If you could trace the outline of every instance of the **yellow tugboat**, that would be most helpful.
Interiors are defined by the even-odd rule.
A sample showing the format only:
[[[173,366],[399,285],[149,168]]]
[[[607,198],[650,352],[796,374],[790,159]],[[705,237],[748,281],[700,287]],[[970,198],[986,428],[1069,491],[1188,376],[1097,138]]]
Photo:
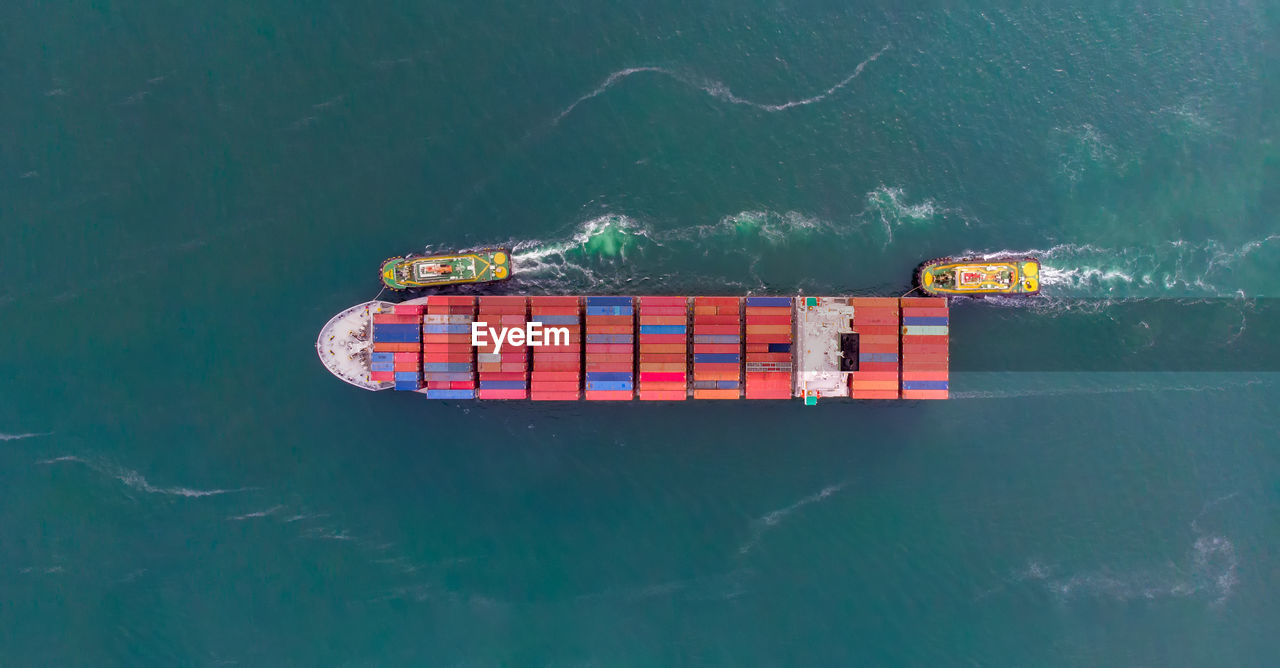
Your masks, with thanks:
[[[992,259],[974,258],[940,258],[925,262],[916,270],[916,286],[925,293],[936,296],[967,295],[982,296],[994,295],[1001,296],[1033,295],[1039,292],[1040,268],[1038,260],[1034,258]]]
[[[510,278],[510,253],[507,249],[492,248],[458,253],[427,256],[411,256],[390,258],[383,263],[380,274],[385,285],[394,290],[497,281]]]

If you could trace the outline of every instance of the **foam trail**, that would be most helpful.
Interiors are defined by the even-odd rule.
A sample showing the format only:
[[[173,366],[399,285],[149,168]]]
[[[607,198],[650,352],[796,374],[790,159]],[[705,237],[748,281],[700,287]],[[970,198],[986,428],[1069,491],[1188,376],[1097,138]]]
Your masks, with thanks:
[[[0,433],[0,442],[26,439],[52,435],[52,432],[44,432],[40,433],[26,433],[14,434]]]
[[[136,471],[122,467],[109,462],[87,460],[73,455],[67,455],[39,461],[36,464],[49,465],[57,463],[79,463],[97,472],[113,477],[130,488],[147,493],[196,498],[248,491],[254,488],[218,489],[207,490],[182,487],[161,487],[151,484],[146,478]]]
[[[827,486],[818,492],[803,498],[788,506],[768,513],[753,522],[753,531],[751,539],[739,548],[739,555],[746,555],[758,544],[765,532],[777,526],[790,515],[801,508],[823,500],[842,490],[848,482],[842,482],[837,484]]]
[[[987,253],[965,252],[989,259],[1006,259],[1030,255],[1039,257],[1042,263],[1042,291],[1051,295],[1093,297],[1149,297],[1166,296],[1189,297],[1224,297],[1245,294],[1259,296],[1251,283],[1266,281],[1269,270],[1269,259],[1254,257],[1280,241],[1280,234],[1273,234],[1260,239],[1248,241],[1236,246],[1212,240],[1196,243],[1178,239],[1147,247],[1108,248],[1090,244],[1060,244],[1045,249],[1005,250]]]
[[[647,66],[628,68],[612,73],[596,88],[576,100],[566,108],[552,121],[552,125],[556,125],[576,109],[579,105],[604,93],[614,85],[633,75],[647,72],[658,73],[699,89],[713,97],[734,104],[743,105],[769,112],[777,112],[811,104],[821,101],[845,87],[860,75],[866,66],[877,59],[892,46],[887,44],[877,52],[857,65],[853,72],[837,83],[819,94],[806,98],[775,104],[766,104],[738,97],[723,83],[716,81],[699,81],[675,71],[655,66]]]

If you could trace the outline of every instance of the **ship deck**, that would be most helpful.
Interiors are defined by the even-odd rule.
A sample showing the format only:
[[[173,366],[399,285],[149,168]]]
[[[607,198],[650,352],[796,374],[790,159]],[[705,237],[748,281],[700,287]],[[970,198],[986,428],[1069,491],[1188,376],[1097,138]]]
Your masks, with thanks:
[[[797,372],[795,376],[795,395],[827,397],[849,397],[848,372],[841,372],[840,334],[852,332],[850,324],[854,313],[854,307],[828,298],[809,297],[799,299],[796,312]]]

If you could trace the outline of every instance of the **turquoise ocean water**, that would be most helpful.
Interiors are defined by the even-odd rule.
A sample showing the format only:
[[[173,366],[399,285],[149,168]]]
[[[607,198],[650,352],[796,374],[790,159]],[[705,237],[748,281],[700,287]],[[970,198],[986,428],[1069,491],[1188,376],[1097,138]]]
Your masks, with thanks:
[[[1021,10],[994,3],[569,3],[11,2],[0,8],[0,307],[6,344],[0,378],[0,665],[337,665],[542,666],[765,665],[1268,666],[1280,655],[1280,502],[1278,309],[1280,262],[1280,5],[1274,2],[1045,5]],[[377,294],[376,265],[391,254],[487,243],[514,245],[520,291],[634,294],[901,294],[918,260],[962,252],[1040,254],[1046,266],[1045,296],[1031,303],[954,305],[952,402],[604,406],[429,402],[416,395],[359,392],[329,376],[314,356],[314,335],[332,313]]]

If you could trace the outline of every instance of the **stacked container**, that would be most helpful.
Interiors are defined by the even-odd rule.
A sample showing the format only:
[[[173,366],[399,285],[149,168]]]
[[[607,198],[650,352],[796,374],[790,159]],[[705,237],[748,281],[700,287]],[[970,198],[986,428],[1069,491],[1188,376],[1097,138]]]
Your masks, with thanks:
[[[687,345],[688,301],[686,297],[668,297],[642,296],[637,298],[639,325],[639,384],[638,395],[641,400],[686,400],[688,395],[687,384]]]
[[[899,304],[896,298],[878,298],[856,297],[849,300],[854,309],[852,329],[858,335],[858,370],[850,374],[850,396],[854,399],[899,399]]]
[[[746,361],[745,370],[747,399],[787,399],[793,397],[792,382],[792,319],[793,303],[790,297],[747,297],[745,301]]]
[[[371,381],[393,381],[395,391],[416,391],[422,387],[420,348],[420,328],[421,308],[415,305],[396,305],[391,313],[373,313],[373,353],[371,359]]]
[[[947,399],[949,392],[949,312],[946,298],[902,298],[902,398],[907,399]]]
[[[530,399],[535,400],[553,401],[576,400],[580,398],[582,341],[579,298],[571,296],[533,296],[528,298],[530,309],[530,322],[541,322],[543,328],[558,327],[569,330],[569,341],[565,344],[553,346],[544,345],[532,349],[532,369],[530,385]]]
[[[465,296],[432,295],[427,297],[426,315],[422,316],[423,344],[423,365],[427,397],[435,399],[475,399],[475,379],[474,356],[471,340],[471,325],[475,318],[475,297]]]
[[[585,399],[590,400],[630,400],[634,398],[634,314],[631,297],[586,297],[586,350]]]
[[[523,340],[519,345],[513,345],[508,338],[511,332],[518,330],[524,333],[527,320],[527,309],[526,298],[522,296],[480,296],[476,321],[485,333],[483,345],[476,347],[476,366],[478,373],[479,385],[477,399],[526,399],[528,395],[528,346]],[[494,335],[490,330],[501,333],[504,338],[502,345],[498,349]]]
[[[694,297],[693,306],[693,398],[698,399],[738,399],[741,395],[741,299],[737,297]]]

